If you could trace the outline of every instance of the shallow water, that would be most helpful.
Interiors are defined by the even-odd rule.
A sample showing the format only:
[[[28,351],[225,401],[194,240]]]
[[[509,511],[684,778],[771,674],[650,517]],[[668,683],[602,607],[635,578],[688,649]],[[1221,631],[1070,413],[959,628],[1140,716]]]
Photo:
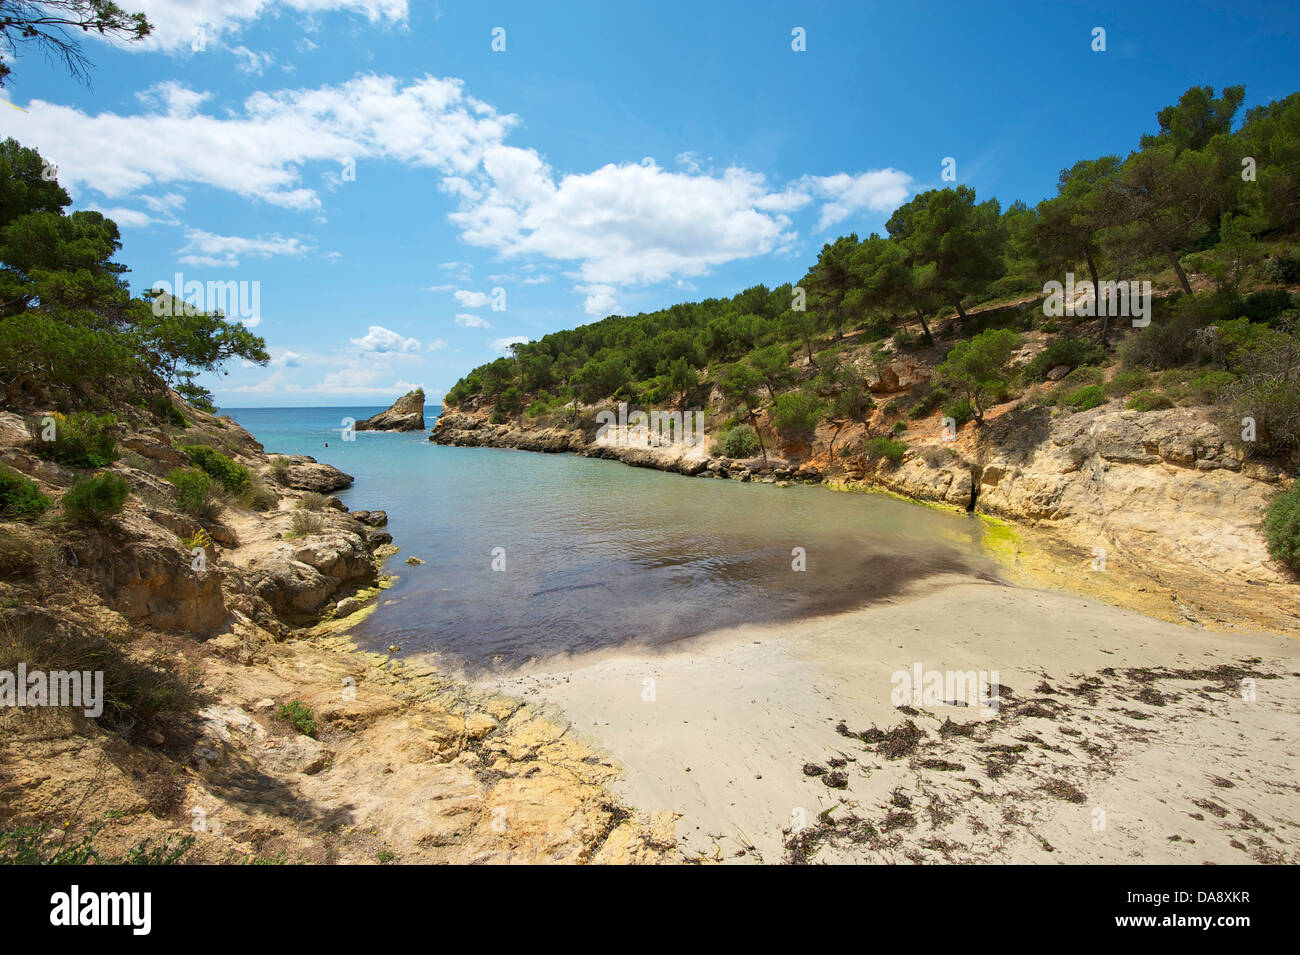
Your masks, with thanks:
[[[578,456],[434,446],[424,434],[357,433],[353,442],[340,440],[340,420],[381,409],[224,409],[273,451],[311,454],[356,476],[355,486],[339,495],[350,507],[388,510],[390,531],[402,551],[386,568],[400,577],[373,614],[352,632],[368,648],[399,644],[404,652],[439,652],[472,670],[633,643],[659,644],[743,622],[771,622],[848,609],[881,599],[929,575],[946,572],[985,576],[995,568],[981,547],[978,520],[876,495],[835,493],[818,487],[787,487],[687,477]],[[427,563],[413,566],[402,561],[412,554]],[[794,570],[801,547],[805,570]]]

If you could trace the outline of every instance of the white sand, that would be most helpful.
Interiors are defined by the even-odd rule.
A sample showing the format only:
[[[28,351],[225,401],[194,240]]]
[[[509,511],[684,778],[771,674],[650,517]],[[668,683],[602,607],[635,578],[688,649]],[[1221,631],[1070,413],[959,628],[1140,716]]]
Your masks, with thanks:
[[[728,860],[779,862],[787,830],[802,817],[811,828],[826,808],[842,828],[824,832],[813,858],[818,861],[1201,862],[1300,861],[1300,790],[1295,779],[1300,732],[1300,643],[1286,637],[1213,633],[1174,625],[1069,595],[952,579],[931,583],[929,591],[846,614],[774,626],[743,626],[678,643],[669,651],[628,651],[549,663],[496,682],[504,691],[559,708],[577,733],[612,754],[625,768],[620,791],[637,809],[678,811],[678,836],[686,853]],[[926,670],[995,671],[1012,691],[993,724],[983,723],[974,738],[938,736],[940,722],[980,720],[977,710],[929,705],[913,718],[927,738],[915,754],[892,760],[834,729],[842,719],[852,731],[898,726],[910,717],[891,706],[892,674],[918,664]],[[1256,680],[1254,701],[1243,700],[1237,680],[1159,680],[1149,685],[1179,698],[1156,705],[1133,696],[1142,685],[1121,673],[1102,676],[1095,704],[1080,695],[1035,693],[1043,678],[1059,690],[1108,667],[1208,668],[1254,658],[1256,670],[1281,677]],[[801,769],[809,761],[827,768],[829,759],[846,759],[847,789],[834,789]],[[990,745],[1019,748],[1007,772],[989,776]],[[1047,699],[1051,717],[1016,714],[1027,697]],[[842,826],[855,816],[874,828],[855,842]],[[921,758],[944,759],[960,770],[919,767]],[[1063,781],[1076,788],[1043,791]]]

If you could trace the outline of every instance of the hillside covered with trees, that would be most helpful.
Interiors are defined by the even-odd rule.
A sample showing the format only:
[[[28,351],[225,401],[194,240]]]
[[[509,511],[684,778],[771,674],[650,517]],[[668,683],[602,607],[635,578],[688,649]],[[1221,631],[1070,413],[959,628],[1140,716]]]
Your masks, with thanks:
[[[775,429],[790,434],[810,431],[819,420],[862,419],[872,404],[859,375],[840,366],[836,356],[845,342],[874,343],[877,353],[952,351],[943,367],[948,394],[930,400],[931,408],[956,399],[955,417],[980,419],[985,401],[1005,399],[1015,386],[1063,364],[1073,369],[1117,360],[1134,373],[1120,381],[1150,386],[1153,373],[1176,369],[1211,369],[1215,394],[1232,392],[1258,412],[1262,450],[1287,454],[1299,448],[1294,409],[1265,402],[1250,376],[1279,362],[1291,347],[1296,300],[1286,288],[1300,281],[1294,232],[1300,223],[1300,94],[1251,110],[1233,132],[1245,88],[1195,87],[1157,114],[1158,128],[1129,155],[1082,160],[1060,174],[1057,195],[1031,208],[1019,200],[1006,206],[963,185],[921,193],[896,210],[887,222],[887,236],[843,236],[824,246],[816,262],[797,283],[749,288],[731,298],[679,304],[655,312],[609,318],[513,347],[513,354],[476,368],[450,388],[444,403],[453,408],[486,401],[499,421],[522,414],[529,420],[574,419],[581,406],[612,400],[659,406],[701,402],[715,385],[745,419],[766,405]],[[1139,335],[1126,335],[1113,318],[1093,315],[1085,302],[1071,317],[1097,319],[1070,330],[1037,307],[1000,310],[994,320],[970,314],[977,306],[1039,298],[1045,281],[1061,281],[1073,271],[1080,285],[1152,279],[1160,297],[1154,322]],[[971,367],[1010,356],[1015,333],[1033,328],[1061,334],[1047,358],[1013,375]],[[992,321],[1009,334],[978,337]]]

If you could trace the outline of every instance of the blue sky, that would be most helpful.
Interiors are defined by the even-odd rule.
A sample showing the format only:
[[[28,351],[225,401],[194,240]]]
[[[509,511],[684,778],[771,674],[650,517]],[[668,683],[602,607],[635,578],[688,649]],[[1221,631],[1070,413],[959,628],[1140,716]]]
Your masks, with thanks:
[[[80,86],[32,52],[19,59],[0,108],[0,133],[42,150],[80,207],[100,208],[118,220],[135,291],[173,280],[257,283],[258,315],[248,317],[274,356],[269,368],[237,364],[206,382],[223,406],[383,404],[417,384],[436,398],[467,370],[504,352],[509,343],[600,318],[800,279],[824,242],[848,232],[880,232],[891,210],[916,192],[939,185],[944,156],[980,197],[1035,202],[1053,193],[1058,171],[1081,158],[1133,149],[1157,113],[1190,85],[1247,84],[1247,109],[1297,90],[1300,18],[1294,3],[670,3],[484,3],[408,0],[135,0],[156,25],[156,36],[130,48],[90,39],[94,86]],[[1092,50],[1094,27],[1106,29],[1106,52]],[[805,30],[806,50],[792,50],[794,28]],[[492,50],[495,28],[504,28],[504,51]]]

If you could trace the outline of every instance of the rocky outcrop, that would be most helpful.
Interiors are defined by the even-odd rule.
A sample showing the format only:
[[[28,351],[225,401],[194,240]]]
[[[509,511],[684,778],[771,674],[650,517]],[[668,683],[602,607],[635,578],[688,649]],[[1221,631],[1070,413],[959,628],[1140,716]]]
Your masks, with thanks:
[[[305,455],[277,455],[276,459],[279,478],[284,486],[297,490],[328,493],[349,487],[354,483],[354,478],[331,465],[318,462],[315,458]],[[283,461],[285,465],[279,465],[278,461]]]
[[[423,412],[425,401],[425,396],[423,390],[417,390],[400,397],[389,409],[371,417],[354,423],[354,429],[358,431],[425,431],[425,421]]]

